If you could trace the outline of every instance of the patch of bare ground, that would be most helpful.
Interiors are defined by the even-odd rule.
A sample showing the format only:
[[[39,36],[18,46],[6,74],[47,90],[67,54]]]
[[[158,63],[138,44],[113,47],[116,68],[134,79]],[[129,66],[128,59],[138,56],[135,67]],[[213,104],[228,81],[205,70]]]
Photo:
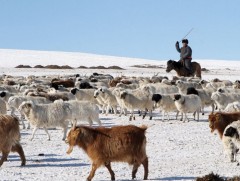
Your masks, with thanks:
[[[141,65],[134,65],[130,67],[141,68],[162,68],[163,70],[164,67],[160,65],[152,65],[148,64],[145,64]]]
[[[27,65],[19,65],[14,68],[33,68],[31,66]]]

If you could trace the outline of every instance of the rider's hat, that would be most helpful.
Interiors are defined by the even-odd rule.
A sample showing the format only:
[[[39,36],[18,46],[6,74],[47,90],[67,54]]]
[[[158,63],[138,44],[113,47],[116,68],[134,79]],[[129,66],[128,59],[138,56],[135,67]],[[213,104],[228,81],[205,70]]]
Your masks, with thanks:
[[[184,39],[183,38],[182,43],[184,43],[188,44],[188,39]]]

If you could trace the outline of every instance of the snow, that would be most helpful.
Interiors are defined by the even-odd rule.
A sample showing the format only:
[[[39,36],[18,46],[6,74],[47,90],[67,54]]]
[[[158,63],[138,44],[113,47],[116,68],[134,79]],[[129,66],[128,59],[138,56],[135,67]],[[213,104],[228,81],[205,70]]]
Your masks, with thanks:
[[[153,120],[148,120],[148,116],[144,120],[137,115],[136,120],[129,122],[128,117],[111,115],[106,116],[101,114],[100,118],[104,126],[126,125],[130,124],[139,125],[145,125],[149,126],[146,133],[147,141],[147,154],[149,158],[149,180],[194,180],[196,177],[205,175],[213,172],[225,177],[239,175],[239,166],[235,163],[230,163],[224,155],[223,145],[217,133],[211,134],[207,119],[211,108],[207,108],[207,112],[204,116],[200,115],[200,121],[196,123],[193,119],[189,122],[184,123],[174,119],[176,113],[171,113],[171,121],[162,121],[159,111],[154,111],[154,115]],[[135,59],[120,57],[114,57],[94,55],[78,53],[58,52],[31,51],[27,50],[6,50],[2,49],[0,52],[0,60],[4,68],[0,68],[0,74],[17,75],[59,75],[79,73],[89,75],[94,72],[111,74],[115,76],[119,75],[152,76],[155,72],[170,78],[177,73],[174,72],[166,73],[165,69],[150,69],[129,67],[132,65],[139,65],[146,64],[166,66],[166,61]],[[91,162],[85,153],[80,149],[76,147],[70,155],[65,154],[69,146],[65,142],[61,140],[62,134],[60,128],[48,130],[51,136],[51,140],[47,142],[47,136],[42,129],[38,130],[33,141],[29,140],[33,129],[27,130],[21,129],[21,141],[27,160],[25,167],[20,167],[20,159],[18,155],[14,153],[9,154],[8,161],[4,163],[0,169],[0,180],[85,180],[91,169]],[[209,72],[202,72],[203,78],[207,80],[216,78],[235,81],[239,76],[240,62],[236,61],[210,60],[196,60],[205,68],[209,69]],[[24,64],[33,66],[38,64],[45,65],[54,64],[63,65],[67,64],[76,67],[81,65],[88,66],[105,65],[103,66],[117,65],[127,70],[88,70],[84,69],[62,70],[36,69],[18,69],[12,68],[20,64]],[[115,173],[116,180],[131,180],[131,166],[125,163],[113,163],[112,167]],[[93,180],[110,180],[110,175],[105,167],[103,167],[98,169]],[[141,165],[137,174],[137,180],[142,180],[143,176],[143,169]],[[192,118],[192,114],[188,116]]]

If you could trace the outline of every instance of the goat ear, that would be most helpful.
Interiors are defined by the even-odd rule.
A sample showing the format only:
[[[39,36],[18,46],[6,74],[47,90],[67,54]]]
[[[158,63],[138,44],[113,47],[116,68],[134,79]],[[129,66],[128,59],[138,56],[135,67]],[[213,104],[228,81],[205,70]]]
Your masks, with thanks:
[[[76,129],[76,123],[73,123],[73,125],[71,129],[73,131],[77,130]]]

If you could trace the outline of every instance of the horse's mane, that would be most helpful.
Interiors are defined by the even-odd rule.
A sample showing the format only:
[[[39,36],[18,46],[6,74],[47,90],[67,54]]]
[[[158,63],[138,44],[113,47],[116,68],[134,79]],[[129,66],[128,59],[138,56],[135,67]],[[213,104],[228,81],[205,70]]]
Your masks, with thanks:
[[[184,66],[180,63],[180,62],[172,60],[167,61],[170,62],[171,61],[176,68],[180,68]]]

